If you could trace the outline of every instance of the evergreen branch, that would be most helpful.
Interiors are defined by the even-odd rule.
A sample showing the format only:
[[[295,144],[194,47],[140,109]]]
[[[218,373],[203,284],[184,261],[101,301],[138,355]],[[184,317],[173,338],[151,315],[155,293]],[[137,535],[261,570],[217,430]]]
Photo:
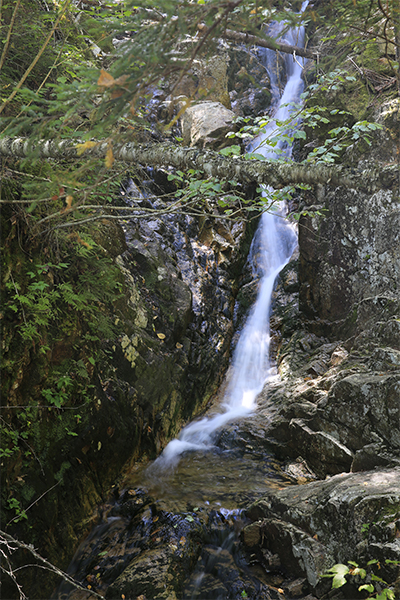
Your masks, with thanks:
[[[230,12],[240,5],[244,0],[238,0],[233,3],[228,3],[228,6],[222,14],[205,33],[205,34],[200,40],[194,49],[190,58],[182,70],[180,75],[178,79],[173,86],[170,91],[171,95],[182,80],[185,73],[189,70],[200,51],[207,39],[218,26],[227,16]]]
[[[5,42],[0,60],[0,70],[2,69],[8,50],[13,29],[16,17],[21,1],[22,0],[17,0],[12,16],[10,24],[8,28],[7,36]],[[1,23],[1,18],[0,21]]]
[[[4,102],[0,109],[0,115],[6,107],[14,98],[18,92],[21,88],[25,81],[36,65],[46,48],[66,11],[71,0],[65,0],[64,5],[54,25],[45,40],[42,46],[34,59],[23,75],[11,94]]]

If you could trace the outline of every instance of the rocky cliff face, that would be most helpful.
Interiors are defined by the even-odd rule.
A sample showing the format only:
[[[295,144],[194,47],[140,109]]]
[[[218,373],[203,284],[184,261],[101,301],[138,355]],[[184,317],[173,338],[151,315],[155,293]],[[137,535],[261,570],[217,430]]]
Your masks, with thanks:
[[[352,190],[335,189],[318,191],[319,207],[326,210],[325,217],[303,217],[300,223],[299,248],[299,308],[307,333],[300,335],[298,329],[290,339],[284,340],[279,351],[279,360],[284,378],[290,373],[288,384],[291,397],[275,420],[273,435],[290,446],[299,444],[305,458],[310,459],[321,476],[356,466],[370,444],[380,444],[396,457],[399,453],[400,399],[399,362],[399,322],[400,248],[398,221],[400,214],[399,191],[398,186],[368,195]],[[397,125],[393,119],[399,104],[397,99],[382,107],[382,115],[393,115],[386,123],[389,139]],[[328,465],[329,460],[333,463],[341,456],[336,470]],[[373,149],[370,157],[376,163],[377,157]],[[338,456],[332,461],[335,451]],[[332,450],[323,451],[325,446]]]
[[[265,401],[278,407],[265,431],[264,443],[289,464],[289,472],[297,473],[298,482],[307,484],[273,494],[251,507],[248,514],[255,522],[244,530],[244,544],[263,549],[259,560],[269,572],[276,556],[281,567],[307,581],[316,597],[358,598],[357,588],[349,584],[333,596],[327,593],[330,587],[319,575],[334,564],[352,560],[366,565],[368,560],[375,559],[385,566],[385,577],[392,582],[397,577],[397,568],[389,567],[385,559],[400,561],[399,529],[400,497],[397,487],[400,461],[400,227],[400,180],[393,186],[368,194],[350,189],[321,188],[307,200],[309,207],[325,210],[325,217],[305,216],[300,220],[298,265],[288,266],[289,272],[298,269],[299,311],[288,308],[278,293],[275,319],[283,334],[278,354],[282,382],[265,393]],[[359,167],[371,161],[375,167],[397,159],[399,146],[399,98],[382,103],[374,117],[384,126],[369,154],[360,158]],[[326,482],[308,483],[311,469],[318,478],[327,478]],[[285,273],[281,281],[285,287]]]
[[[269,494],[248,508],[246,514],[252,522],[243,529],[241,546],[248,551],[252,566],[260,580],[263,597],[279,598],[274,582],[281,582],[285,595],[298,598],[357,598],[359,582],[332,593],[330,580],[320,578],[322,573],[336,563],[351,560],[365,566],[369,560],[376,560],[373,575],[391,582],[396,580],[400,555],[399,533],[400,497],[398,486],[400,462],[400,370],[399,242],[397,222],[400,208],[398,187],[392,186],[370,194],[327,186],[308,193],[305,201],[309,211],[324,209],[324,217],[304,215],[300,221],[299,256],[283,270],[275,296],[275,309],[272,323],[277,335],[275,342],[281,381],[267,387],[259,399],[260,411],[256,418],[227,426],[218,443],[221,448],[229,447],[232,440],[263,456],[272,451],[283,463],[284,473],[299,484]],[[176,556],[171,554],[168,534],[157,551],[144,547],[109,588],[107,595],[150,592],[156,597],[173,596],[189,575],[176,569]],[[396,98],[384,104],[375,116],[384,126],[370,153],[360,156],[360,167],[370,159],[378,167],[395,156],[398,130],[398,102]],[[207,228],[198,232],[198,244],[218,248],[223,257],[226,234]],[[229,564],[232,582],[235,567],[230,557],[219,558],[219,572]],[[228,581],[218,588],[210,576],[207,590],[225,594]],[[183,260],[192,288],[196,290],[196,279],[190,266]],[[200,550],[198,545],[185,554],[187,560],[197,560]],[[141,226],[140,236],[146,237],[146,226]],[[193,526],[193,536],[198,535],[197,522]],[[201,326],[200,310],[196,327]],[[194,301],[195,313],[201,306]]]
[[[252,235],[251,228],[244,224],[202,220],[181,216],[138,221],[125,226],[125,234],[111,223],[105,223],[96,234],[97,243],[120,270],[123,292],[116,304],[114,316],[120,332],[119,337],[103,340],[103,358],[91,376],[95,391],[91,402],[80,408],[81,424],[75,436],[66,438],[53,430],[54,442],[35,446],[43,471],[28,471],[29,484],[33,489],[48,490],[54,477],[59,477],[59,485],[41,504],[30,511],[29,522],[35,521],[35,530],[46,532],[40,535],[40,550],[54,562],[66,568],[79,539],[91,524],[88,520],[94,508],[108,495],[110,486],[122,471],[140,459],[156,457],[171,438],[177,435],[183,425],[206,407],[217,388],[228,362],[233,328],[234,305],[241,271]],[[29,381],[36,363],[33,355],[27,355],[25,363],[20,367],[10,403],[18,404],[33,396]],[[37,574],[34,569],[27,579],[31,597],[43,597],[43,579],[38,586]],[[34,386],[42,385],[47,373],[37,366]],[[62,357],[70,356],[73,350],[64,339]],[[37,428],[52,426],[42,419]],[[13,482],[11,467],[7,472],[8,481]],[[16,528],[21,536],[25,535],[20,523]],[[48,577],[48,594],[54,584]]]

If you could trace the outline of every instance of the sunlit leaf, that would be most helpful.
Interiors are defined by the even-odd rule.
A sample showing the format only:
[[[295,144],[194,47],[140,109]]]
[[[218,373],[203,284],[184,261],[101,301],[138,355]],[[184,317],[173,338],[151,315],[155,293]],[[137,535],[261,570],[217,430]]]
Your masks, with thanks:
[[[106,153],[105,164],[107,168],[111,168],[114,162],[114,158],[113,151],[111,146],[109,146]]]
[[[78,156],[80,156],[87,150],[93,148],[97,146],[97,142],[89,141],[87,141],[83,143],[80,143],[76,145],[77,151]]]
[[[114,85],[115,85],[116,81],[112,75],[107,72],[103,69],[101,69],[99,78],[97,82],[98,85],[102,87],[110,87]]]

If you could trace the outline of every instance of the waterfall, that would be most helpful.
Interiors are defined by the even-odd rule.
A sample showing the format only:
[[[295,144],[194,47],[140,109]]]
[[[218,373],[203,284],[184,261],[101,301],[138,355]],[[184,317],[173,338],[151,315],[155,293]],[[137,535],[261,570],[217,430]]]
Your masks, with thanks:
[[[276,277],[290,259],[297,244],[297,236],[292,226],[282,218],[285,208],[280,206],[275,214],[268,212],[263,213],[251,247],[250,259],[257,260],[257,269],[260,282],[256,301],[247,319],[234,352],[230,373],[220,413],[194,422],[184,428],[177,439],[170,442],[154,465],[161,468],[173,464],[184,451],[191,450],[205,450],[212,447],[215,432],[228,422],[250,414],[256,407],[256,399],[271,375],[271,367],[269,359],[270,333],[269,324],[272,294]],[[302,71],[304,61],[286,54],[285,61],[287,81],[282,94],[280,93],[277,69],[273,67],[277,60],[275,51],[264,50],[264,62],[270,74],[272,92],[276,100],[273,118],[250,146],[270,160],[278,156],[264,141],[273,134],[277,127],[276,121],[285,121],[290,117],[291,109],[289,103],[298,101],[303,90]],[[293,29],[288,29],[282,38],[286,43],[303,47],[304,41],[304,26]],[[285,141],[279,141],[277,147],[285,156],[290,157],[290,149]],[[284,31],[285,23],[273,25]],[[306,8],[308,1],[302,4],[302,11]]]

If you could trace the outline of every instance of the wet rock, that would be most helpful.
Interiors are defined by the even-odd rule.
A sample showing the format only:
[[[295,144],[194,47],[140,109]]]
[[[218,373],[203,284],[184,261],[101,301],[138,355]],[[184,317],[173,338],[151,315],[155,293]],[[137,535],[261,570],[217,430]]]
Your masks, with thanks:
[[[334,564],[352,560],[365,565],[368,559],[377,558],[383,566],[386,558],[395,556],[400,559],[400,544],[397,534],[397,525],[400,512],[400,467],[396,468],[362,473],[337,475],[326,480],[269,493],[266,497],[254,503],[246,512],[253,522],[243,530],[243,539],[247,536],[246,529],[258,530],[262,547],[279,556],[281,563],[291,574],[305,575],[312,589],[319,589],[320,575]],[[385,566],[386,574],[392,582],[397,575],[396,570]],[[374,527],[363,528],[364,524],[374,523]],[[248,539],[256,539],[252,532]]]
[[[284,589],[285,593],[291,598],[301,597],[303,592],[304,585],[306,580],[302,578],[300,578],[293,581],[288,584],[284,585],[283,589]]]
[[[254,523],[244,528],[243,535],[243,541],[245,545],[249,547],[256,546],[260,543],[261,540],[260,527],[258,523]]]
[[[243,47],[232,47],[229,52],[230,56],[230,61],[228,71],[228,87],[230,95],[232,109],[237,116],[257,116],[261,114],[265,114],[266,109],[270,106],[271,102],[270,81],[267,70],[262,61],[262,56]]]
[[[216,577],[209,573],[204,573],[206,574],[199,575],[196,581],[191,584],[188,588],[185,596],[183,597],[191,600],[205,598],[212,600],[228,600],[228,591],[224,584]]]
[[[141,595],[156,600],[176,600],[177,597],[172,580],[173,578],[169,571],[172,552],[162,552],[158,549],[146,551],[131,563],[118,578],[108,589],[106,597],[109,598],[121,597],[123,594],[126,597],[136,597]]]

